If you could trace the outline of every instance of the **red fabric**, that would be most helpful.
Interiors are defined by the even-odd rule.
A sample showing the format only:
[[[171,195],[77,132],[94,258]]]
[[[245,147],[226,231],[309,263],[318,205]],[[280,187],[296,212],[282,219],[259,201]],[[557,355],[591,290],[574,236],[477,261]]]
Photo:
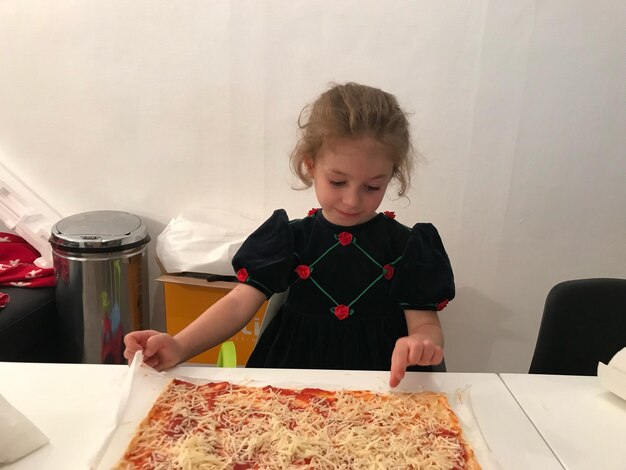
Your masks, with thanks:
[[[236,276],[239,281],[243,283],[247,280],[249,276],[248,271],[244,268],[242,268],[237,271]]]
[[[341,245],[346,246],[352,243],[353,237],[352,233],[346,232],[341,232],[338,236],[338,240]]]
[[[47,287],[55,285],[55,273],[53,268],[39,268],[33,264],[36,259],[40,257],[40,253],[22,238],[16,235],[8,233],[0,232],[0,286],[25,287],[31,288],[36,287]]]
[[[310,276],[311,270],[309,266],[305,265],[298,265],[295,270],[297,274],[300,278],[304,280],[308,278]]]
[[[395,271],[394,266],[390,264],[386,264],[383,268],[383,275],[386,280],[389,280],[393,278]]]
[[[335,307],[334,312],[335,316],[340,320],[342,320],[346,319],[350,315],[350,311],[348,306],[344,305],[337,305],[339,306]]]

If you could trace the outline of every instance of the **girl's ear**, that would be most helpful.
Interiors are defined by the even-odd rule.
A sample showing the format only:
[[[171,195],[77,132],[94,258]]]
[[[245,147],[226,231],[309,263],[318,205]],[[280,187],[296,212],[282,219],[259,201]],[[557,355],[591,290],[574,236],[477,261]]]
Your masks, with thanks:
[[[305,157],[303,161],[304,168],[308,177],[312,178],[314,177],[314,160],[309,157]]]

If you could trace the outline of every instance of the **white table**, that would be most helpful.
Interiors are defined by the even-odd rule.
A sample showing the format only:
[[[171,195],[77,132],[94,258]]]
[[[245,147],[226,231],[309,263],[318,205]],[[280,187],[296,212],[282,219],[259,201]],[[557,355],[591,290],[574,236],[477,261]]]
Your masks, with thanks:
[[[569,470],[622,470],[626,469],[626,402],[603,388],[596,377],[513,374],[501,374],[501,378],[565,468]]]
[[[115,412],[119,393],[128,368],[124,366],[0,363],[0,393],[19,410],[32,420],[50,439],[51,443],[11,465],[5,466],[1,470],[60,469],[87,469],[89,459],[98,449]],[[470,385],[472,405],[484,437],[499,465],[490,467],[496,469],[562,469],[560,464],[497,375],[493,374],[433,373],[408,373],[401,386],[405,390],[438,390],[449,392]],[[256,369],[225,369],[202,367],[180,367],[175,370],[177,375],[225,380],[251,379],[263,383],[284,384],[295,383],[331,388],[362,388],[385,391],[389,373],[376,372]]]
[[[50,443],[24,458],[5,467],[12,470],[67,469],[83,469],[88,468],[87,462],[98,450],[117,407],[120,388],[128,370],[127,366],[55,364],[0,363],[0,392],[8,402],[25,415],[49,437]]]

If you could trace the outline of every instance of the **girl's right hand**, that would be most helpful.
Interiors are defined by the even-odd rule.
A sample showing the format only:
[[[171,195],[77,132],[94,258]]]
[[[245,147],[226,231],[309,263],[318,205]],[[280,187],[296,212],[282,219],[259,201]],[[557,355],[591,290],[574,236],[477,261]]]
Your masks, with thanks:
[[[158,371],[168,369],[177,365],[183,360],[183,354],[182,349],[177,340],[170,335],[153,330],[144,330],[128,333],[124,338],[125,347],[124,356],[130,362],[137,351],[143,351],[143,362]]]

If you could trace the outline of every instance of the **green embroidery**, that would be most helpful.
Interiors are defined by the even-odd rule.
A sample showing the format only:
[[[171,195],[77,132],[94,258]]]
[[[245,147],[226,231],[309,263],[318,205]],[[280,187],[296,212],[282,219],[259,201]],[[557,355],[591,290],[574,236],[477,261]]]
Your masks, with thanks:
[[[352,244],[375,265],[383,271],[383,272],[373,279],[368,286],[364,288],[356,298],[346,305],[349,308],[354,304],[374,286],[379,281],[384,278],[385,270],[384,266],[373,258],[369,253],[358,244],[356,242],[356,238],[353,236],[350,244],[346,245],[342,245],[339,241],[335,243],[325,251],[314,261],[309,266],[311,275],[313,270],[313,266],[339,246],[346,248]],[[308,278],[336,307],[340,305],[310,274]],[[394,266],[403,258],[400,255],[397,259],[388,264]],[[294,282],[304,281],[307,279],[298,279]],[[354,310],[350,309],[349,311],[349,315],[353,314]],[[333,237],[338,240],[338,233]],[[334,315],[334,308],[331,308],[331,311]]]
[[[320,256],[319,258],[309,265],[309,267],[312,267],[328,254],[331,251],[337,246],[341,244],[338,242],[333,245]]]
[[[375,283],[383,277],[383,275],[381,274],[367,287],[362,291],[360,295],[347,305],[350,306],[358,301],[358,299],[362,297]]]
[[[320,290],[322,292],[337,306],[340,304],[329,294],[312,278],[310,276],[309,278]]]
[[[373,263],[382,268],[382,265],[380,264],[376,261],[361,247],[357,244],[355,239],[354,238],[353,243],[362,253],[366,255],[366,257],[370,259]]]

